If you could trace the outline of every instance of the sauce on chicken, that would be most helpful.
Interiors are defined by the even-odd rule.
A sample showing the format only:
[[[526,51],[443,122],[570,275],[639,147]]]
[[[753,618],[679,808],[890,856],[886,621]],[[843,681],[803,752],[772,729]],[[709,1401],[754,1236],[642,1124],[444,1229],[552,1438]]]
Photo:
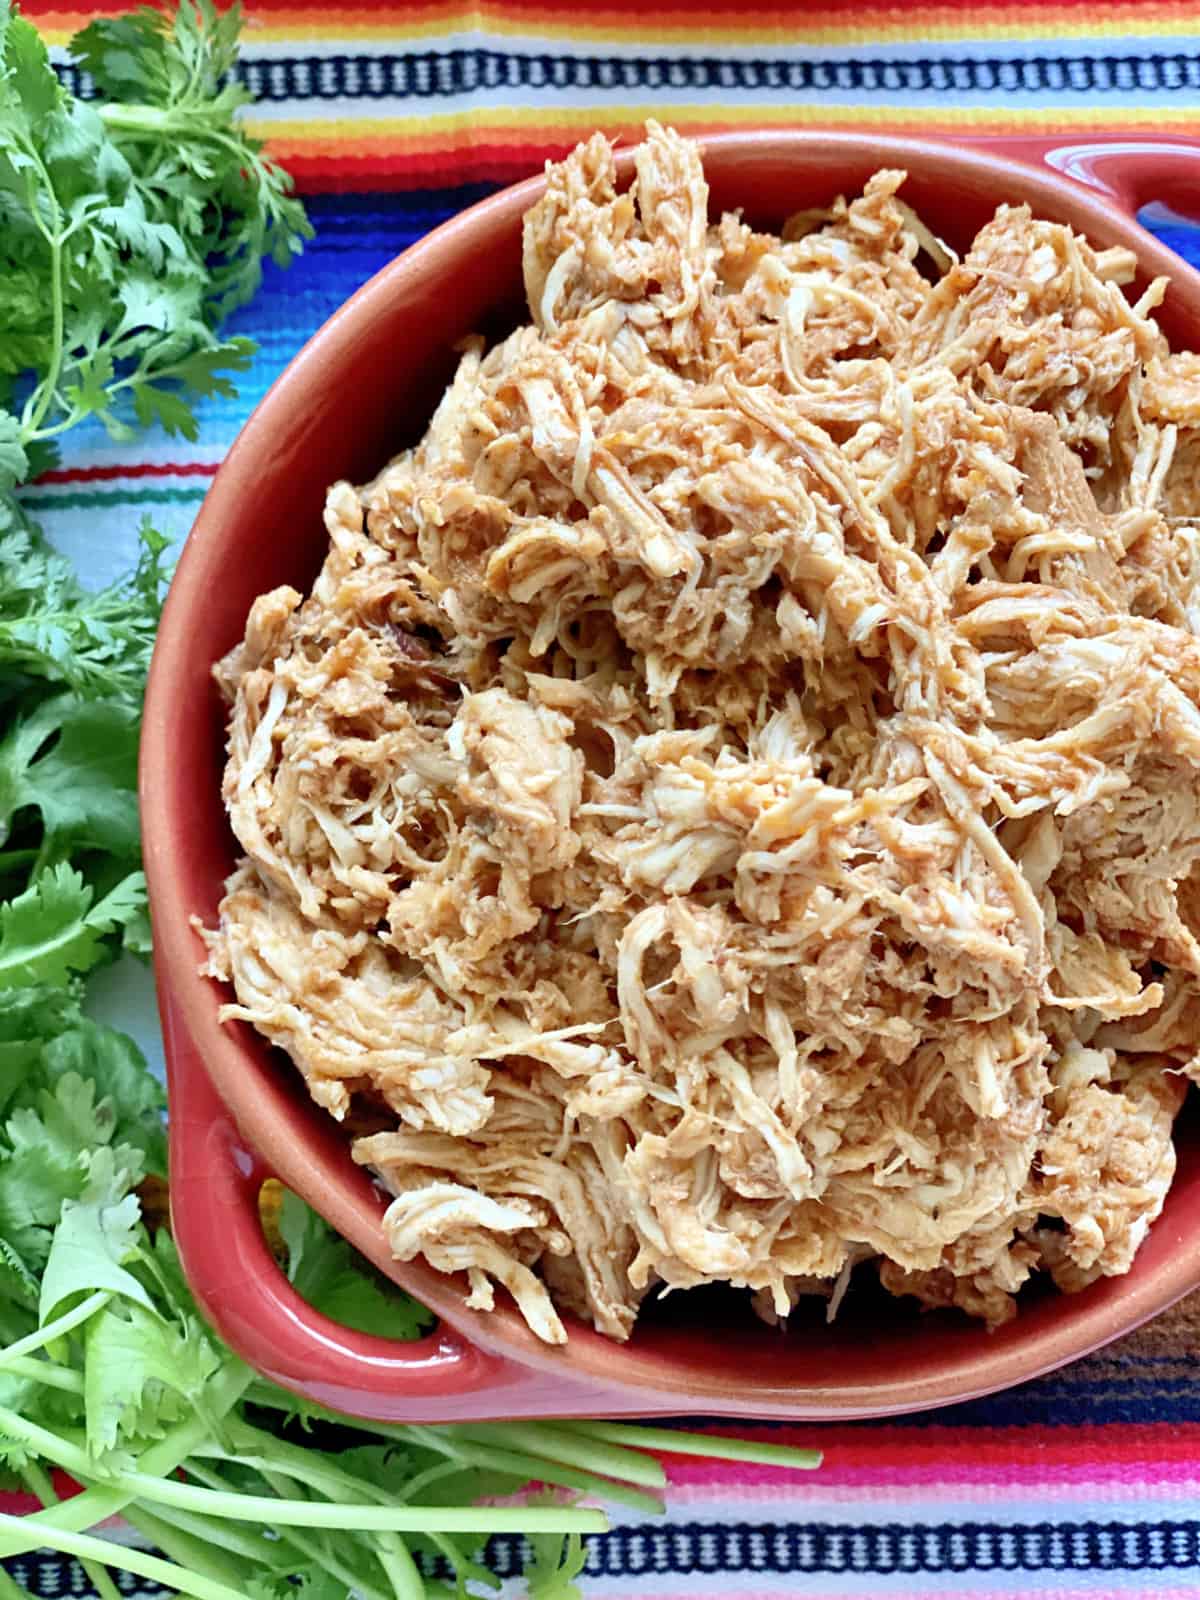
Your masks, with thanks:
[[[1004,206],[958,261],[902,202],[903,173],[877,172],[861,195],[765,235],[731,214],[710,221],[700,148],[651,122],[630,189],[619,192],[609,142],[597,135],[556,166],[524,226],[529,322],[493,348],[471,342],[425,436],[364,486],[329,490],[329,554],[310,595],[281,588],[256,602],[242,643],[216,670],[231,706],[225,799],[243,854],[210,937],[210,969],[237,993],[227,1010],[291,1054],[316,1102],[343,1119],[361,1098],[391,1123],[352,1146],[394,1195],[384,1223],[395,1255],[468,1274],[471,1305],[488,1309],[500,1283],[543,1340],[564,1341],[564,1309],[625,1340],[645,1294],[719,1281],[749,1288],[762,1315],[782,1319],[804,1292],[839,1300],[854,1264],[873,1259],[887,1289],[1001,1323],[1035,1270],[1069,1290],[1127,1269],[1173,1178],[1172,1124],[1200,1038],[1200,610],[1200,357],[1171,354],[1151,315],[1165,284],[1130,302],[1133,256]]]

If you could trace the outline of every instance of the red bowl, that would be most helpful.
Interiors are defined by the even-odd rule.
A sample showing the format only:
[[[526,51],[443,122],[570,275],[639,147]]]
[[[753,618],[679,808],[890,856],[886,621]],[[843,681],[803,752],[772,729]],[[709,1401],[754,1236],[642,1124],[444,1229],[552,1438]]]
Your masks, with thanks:
[[[995,1334],[952,1314],[918,1316],[894,1301],[885,1313],[793,1328],[784,1336],[697,1294],[669,1297],[675,1320],[647,1318],[623,1347],[574,1322],[565,1347],[541,1345],[509,1303],[486,1315],[466,1309],[462,1283],[417,1264],[393,1263],[380,1224],[385,1201],[350,1157],[346,1137],[308,1098],[294,1069],[246,1026],[218,1023],[221,987],[197,973],[203,951],[190,919],[212,922],[235,851],[220,799],[224,725],[209,666],[241,637],[251,600],[282,582],[307,587],[328,544],[321,516],[326,485],[339,478],[361,481],[422,429],[451,370],[453,344],[468,331],[502,332],[521,316],[520,218],[542,188],[538,178],[500,193],[439,228],[369,281],[311,340],[256,409],[217,475],[184,552],[166,605],[146,698],[140,794],[171,1095],[172,1214],[175,1233],[195,1295],[224,1337],[245,1359],[283,1384],[350,1413],[405,1420],[684,1413],[811,1419],[904,1413],[997,1390],[1067,1362],[1131,1329],[1200,1284],[1200,1139],[1181,1131],[1177,1181],[1131,1272],[1078,1294],[1037,1296]],[[1040,214],[1084,230],[1099,246],[1128,245],[1138,254],[1144,278],[1166,273],[1173,283],[1161,321],[1176,347],[1200,348],[1200,277],[1133,220],[1138,203],[1194,197],[1200,142],[1141,143],[1114,137],[1061,148],[1025,139],[948,143],[774,130],[720,135],[705,142],[714,210],[741,206],[752,222],[778,225],[788,213],[856,189],[881,165],[909,170],[905,195],[950,243],[965,244],[1000,202],[1026,201]],[[439,1314],[438,1330],[413,1344],[355,1334],[319,1315],[298,1298],[274,1265],[258,1223],[256,1192],[269,1171],[305,1198],[367,1257]]]

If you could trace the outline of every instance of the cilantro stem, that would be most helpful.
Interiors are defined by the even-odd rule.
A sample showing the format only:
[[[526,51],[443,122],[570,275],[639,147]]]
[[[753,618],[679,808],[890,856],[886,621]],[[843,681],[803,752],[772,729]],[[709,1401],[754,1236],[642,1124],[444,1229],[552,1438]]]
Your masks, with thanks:
[[[239,1361],[231,1359],[226,1368],[210,1382],[206,1395],[206,1417],[192,1416],[176,1426],[139,1457],[139,1468],[146,1474],[170,1475],[211,1436],[214,1422],[219,1422],[236,1404],[255,1377],[254,1373]],[[52,1510],[34,1513],[20,1520],[34,1532],[33,1542],[24,1544],[23,1549],[36,1548],[37,1531],[50,1527],[66,1531],[84,1530],[124,1511],[136,1495],[111,1484],[90,1488]],[[17,1552],[5,1551],[0,1541],[0,1555]],[[94,1473],[94,1465],[88,1460],[88,1469]],[[57,1458],[42,1450],[51,1461]]]
[[[197,1451],[196,1455],[247,1467],[264,1475],[273,1470],[283,1470],[310,1488],[330,1499],[344,1498],[347,1494],[353,1499],[370,1498],[375,1504],[388,1504],[392,1498],[384,1491],[321,1462],[308,1459],[309,1453],[293,1446],[270,1450],[269,1455],[225,1451],[215,1446],[206,1446]]]
[[[282,1503],[270,1497],[233,1492],[220,1493],[173,1480],[157,1480],[135,1470],[111,1473],[110,1482],[153,1504],[185,1509],[238,1521],[260,1522],[286,1528],[326,1528],[344,1532],[422,1532],[430,1528],[448,1532],[487,1533],[557,1533],[606,1531],[609,1522],[601,1512],[547,1508],[444,1507],[434,1506],[415,1507],[306,1501]],[[6,1413],[0,1407],[0,1426],[5,1425]]]
[[[716,1457],[728,1461],[737,1461],[802,1470],[816,1469],[821,1464],[822,1454],[816,1450],[722,1436],[712,1436],[686,1431],[610,1422],[565,1422],[556,1425],[583,1437],[667,1453]]]
[[[229,1553],[239,1548],[226,1538],[227,1528],[205,1528],[201,1519],[191,1519],[185,1514],[175,1513],[169,1522],[140,1506],[129,1505],[123,1512],[125,1519],[156,1547],[181,1566],[236,1589],[246,1581],[246,1568],[229,1559]],[[199,1521],[204,1531],[198,1531],[194,1525]],[[264,1550],[261,1560],[274,1551]]]
[[[431,1528],[446,1532],[583,1533],[607,1530],[607,1518],[599,1511],[549,1508],[420,1507],[311,1502],[280,1503],[268,1496],[213,1491],[137,1470],[107,1470],[92,1461],[87,1451],[5,1407],[0,1407],[0,1431],[31,1446],[41,1455],[87,1484],[96,1480],[127,1493],[130,1499],[229,1519],[282,1527],[329,1528],[342,1531],[421,1532]],[[40,1532],[52,1525],[39,1514],[15,1521],[36,1542],[21,1547],[34,1548]],[[13,1519],[0,1520],[0,1534]],[[55,1533],[65,1531],[54,1522]]]
[[[4,1370],[16,1376],[65,1392],[80,1395],[84,1394],[84,1379],[81,1373],[35,1357],[10,1357],[4,1363]]]
[[[0,1407],[0,1432],[21,1441],[64,1470],[76,1475],[89,1473],[95,1468],[86,1451],[66,1439],[4,1407]]]
[[[460,1425],[457,1430],[458,1436],[503,1449],[515,1445],[539,1456],[632,1483],[656,1489],[665,1488],[666,1476],[660,1463],[652,1457],[629,1448],[615,1448],[601,1439],[580,1439],[552,1424],[522,1423]]]
[[[393,1600],[425,1600],[424,1583],[410,1553],[397,1534],[379,1532],[371,1542],[373,1552],[391,1583]],[[344,1572],[335,1557],[320,1554],[292,1528],[279,1538],[285,1546],[293,1546],[323,1564],[333,1575],[366,1593],[354,1575]],[[272,1470],[272,1465],[251,1457],[238,1457],[239,1464],[252,1466],[283,1497],[291,1494],[280,1485],[288,1481]],[[213,1488],[229,1489],[215,1472],[208,1471],[190,1460],[187,1469],[189,1474]],[[310,1466],[306,1452],[266,1436],[273,1454],[289,1454],[303,1466]],[[341,1474],[352,1493],[360,1493],[366,1485],[351,1474]],[[381,1498],[386,1502],[386,1491],[380,1491]],[[177,1518],[182,1514],[176,1511],[172,1514]],[[389,1600],[382,1593],[379,1600]],[[258,1430],[246,1429],[249,1434]]]
[[[444,1456],[456,1468],[478,1466],[594,1494],[655,1514],[662,1512],[662,1502],[657,1496],[641,1495],[627,1484],[638,1481],[653,1488],[665,1484],[665,1472],[653,1458],[634,1449],[609,1451],[572,1449],[573,1456],[586,1464],[579,1470],[564,1465],[562,1430],[575,1425],[553,1423],[524,1425],[526,1436],[534,1438],[527,1452],[487,1443],[482,1436],[492,1426],[495,1436],[512,1440],[519,1425],[448,1425],[440,1428],[414,1424],[368,1422],[309,1402],[306,1414],[380,1438],[425,1448]],[[249,1396],[257,1404],[285,1411],[291,1397],[259,1378]],[[630,1426],[628,1434],[634,1436],[639,1430]],[[707,1453],[715,1453],[715,1441]]]
[[[310,1560],[339,1582],[345,1584],[349,1591],[365,1600],[395,1600],[392,1596],[375,1584],[368,1581],[338,1560],[328,1551],[323,1541],[309,1538],[294,1530],[290,1541]]]
[[[650,1515],[660,1515],[666,1507],[660,1497],[631,1486],[625,1481],[561,1464],[542,1456],[483,1445],[471,1441],[468,1448],[458,1448],[454,1456],[439,1467],[432,1468],[406,1484],[403,1498],[409,1500],[443,1472],[475,1467],[506,1473],[527,1481],[536,1481],[602,1497]]]
[[[378,1537],[378,1556],[390,1583],[396,1600],[426,1600],[426,1584],[409,1549],[397,1535],[381,1533]]]
[[[435,1483],[445,1478],[454,1476],[469,1468],[470,1459],[465,1457],[455,1457],[442,1460],[406,1481],[402,1490],[396,1497],[402,1501],[412,1503],[414,1497],[422,1493]],[[480,1458],[478,1464],[487,1465],[485,1461]]]
[[[362,1595],[364,1600],[395,1600],[376,1585],[366,1580],[339,1560],[329,1549],[327,1541],[319,1536],[312,1538],[297,1528],[291,1528],[287,1536],[308,1558],[324,1568],[331,1575]],[[282,1501],[290,1500],[295,1494],[295,1480],[276,1472],[266,1471],[261,1476]],[[372,1547],[371,1555],[378,1555]]]
[[[57,422],[48,426],[25,431],[24,436],[28,442],[49,440],[69,431],[85,419],[88,413],[81,409],[75,408]]]
[[[0,1350],[0,1370],[5,1369],[11,1360],[22,1358],[41,1349],[54,1340],[70,1332],[87,1321],[107,1304],[112,1297],[111,1291],[101,1289],[88,1296],[76,1306],[28,1335]]]
[[[124,1509],[123,1516],[169,1556],[184,1565],[191,1565],[220,1581],[236,1582],[247,1570],[230,1560],[233,1555],[257,1565],[282,1566],[276,1557],[292,1548],[290,1541],[267,1537],[264,1530],[242,1532],[226,1524],[178,1510],[172,1511],[169,1523],[143,1506],[131,1504]],[[164,1525],[180,1537],[177,1545],[161,1538],[156,1530]],[[190,1547],[208,1546],[201,1560]]]
[[[55,395],[61,373],[64,350],[64,306],[62,213],[51,177],[36,146],[31,141],[19,140],[20,144],[29,158],[51,207],[54,222],[53,231],[44,225],[38,207],[31,205],[30,212],[35,225],[45,240],[50,252],[50,287],[52,320],[51,353],[48,371],[33,393],[28,413],[22,417],[22,433],[27,441],[37,436],[37,431]]]
[[[22,1477],[33,1494],[47,1507],[59,1504],[59,1500],[49,1476],[37,1462],[29,1461],[22,1469]],[[82,1568],[101,1600],[123,1600],[105,1567],[86,1559],[81,1561]]]
[[[108,1562],[138,1576],[144,1577],[199,1600],[244,1600],[244,1592],[195,1573],[173,1563],[102,1539],[43,1525],[45,1546],[66,1554],[103,1563]],[[22,1524],[30,1519],[0,1513],[0,1534],[22,1537]]]
[[[473,1561],[465,1561],[460,1550],[445,1536],[437,1533],[431,1533],[426,1536],[455,1572],[457,1578],[461,1579],[450,1600],[460,1600],[467,1580],[461,1577],[461,1567],[469,1567],[468,1577],[485,1584],[494,1590],[501,1586],[495,1575],[480,1567]],[[451,1593],[435,1581],[431,1587],[427,1587],[428,1600]]]

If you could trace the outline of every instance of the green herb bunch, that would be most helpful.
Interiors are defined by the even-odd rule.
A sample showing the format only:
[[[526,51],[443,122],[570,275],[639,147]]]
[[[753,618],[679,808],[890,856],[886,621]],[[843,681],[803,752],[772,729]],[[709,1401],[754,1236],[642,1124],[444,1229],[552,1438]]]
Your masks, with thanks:
[[[0,984],[56,983],[95,967],[122,947],[143,954],[149,947],[136,808],[136,758],[142,691],[166,583],[165,540],[144,526],[139,561],[127,578],[98,593],[87,591],[23,509],[16,488],[53,463],[59,438],[91,416],[119,440],[152,423],[195,438],[197,396],[234,394],[231,377],[251,360],[252,342],[220,335],[222,318],[255,294],[265,255],[286,265],[312,233],[288,177],[243,130],[238,114],[247,97],[233,79],[240,19],[237,8],[219,15],[209,0],[185,0],[173,14],[149,9],[94,22],[72,40],[71,55],[92,78],[97,99],[84,102],[61,87],[37,28],[0,0],[0,722]]]
[[[150,9],[92,23],[72,41],[72,55],[94,80],[97,101],[74,98],[60,86],[37,30],[0,0],[0,452],[0,489],[21,482],[50,463],[54,441],[87,417],[97,416],[115,439],[153,423],[195,439],[194,397],[235,393],[230,375],[246,368],[254,347],[244,338],[221,338],[219,323],[256,293],[265,255],[286,266],[312,232],[286,175],[244,131],[236,115],[248,97],[233,79],[240,19],[237,7],[219,16],[210,0],[186,0],[173,15]]]

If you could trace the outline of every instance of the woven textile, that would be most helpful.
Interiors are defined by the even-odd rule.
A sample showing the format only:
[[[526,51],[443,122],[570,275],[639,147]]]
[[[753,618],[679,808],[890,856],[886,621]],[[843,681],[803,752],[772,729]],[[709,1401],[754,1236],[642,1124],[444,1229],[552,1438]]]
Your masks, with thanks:
[[[182,537],[238,426],[286,361],[356,285],[431,227],[500,184],[530,173],[595,126],[630,134],[649,111],[689,131],[762,124],[1017,132],[1120,129],[1132,136],[1200,130],[1200,4],[1133,3],[740,5],[734,0],[573,5],[567,0],[491,0],[481,5],[248,0],[242,76],[259,98],[253,120],[298,177],[318,233],[314,244],[287,274],[268,268],[262,296],[235,321],[260,347],[237,400],[208,403],[195,447],[159,436],[115,446],[97,429],[73,434],[65,463],[29,495],[54,537],[97,582],[127,565],[142,512]],[[824,1447],[827,1464],[813,1477],[686,1461],[672,1466],[667,1520],[639,1525],[617,1510],[617,1532],[593,1543],[585,1592],[596,1600],[920,1597],[1179,1597],[1200,1593],[1200,1297],[1106,1352],[1007,1395],[900,1422],[757,1431]],[[48,1556],[13,1568],[35,1593],[87,1594],[79,1570]],[[96,12],[125,9],[120,0],[72,8],[26,0],[23,9],[59,43]],[[109,1011],[153,1044],[148,997],[124,988]],[[1159,212],[1152,226],[1200,264],[1200,232]],[[498,1540],[493,1553],[500,1573],[520,1570],[516,1543]]]

